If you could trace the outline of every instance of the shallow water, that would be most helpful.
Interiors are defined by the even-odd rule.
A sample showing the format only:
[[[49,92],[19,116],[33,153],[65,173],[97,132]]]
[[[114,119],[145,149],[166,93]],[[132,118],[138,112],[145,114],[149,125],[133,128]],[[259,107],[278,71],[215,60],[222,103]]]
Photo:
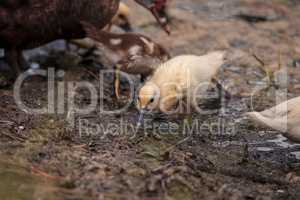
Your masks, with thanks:
[[[280,134],[277,134],[275,138],[269,139],[262,143],[259,143],[255,145],[254,150],[260,152],[272,152],[278,150],[285,151],[285,150],[290,154],[296,158],[294,159],[300,160],[300,145],[291,143],[289,140]]]
[[[274,143],[279,146],[283,148],[287,148],[300,147],[300,145],[298,144],[293,144],[289,142],[287,138],[286,138],[280,134],[278,135],[277,135],[275,139],[267,140],[267,142]]]

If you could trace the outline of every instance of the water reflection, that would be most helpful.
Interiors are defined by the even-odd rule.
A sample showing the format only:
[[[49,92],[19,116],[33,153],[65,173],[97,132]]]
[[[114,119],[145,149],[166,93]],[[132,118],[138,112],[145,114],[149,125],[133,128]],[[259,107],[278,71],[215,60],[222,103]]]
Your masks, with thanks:
[[[257,147],[254,149],[260,152],[269,152],[274,151],[279,149],[282,150],[286,150],[298,160],[300,160],[300,144],[291,143],[289,140],[280,134],[278,134],[274,139],[270,139],[265,142]]]

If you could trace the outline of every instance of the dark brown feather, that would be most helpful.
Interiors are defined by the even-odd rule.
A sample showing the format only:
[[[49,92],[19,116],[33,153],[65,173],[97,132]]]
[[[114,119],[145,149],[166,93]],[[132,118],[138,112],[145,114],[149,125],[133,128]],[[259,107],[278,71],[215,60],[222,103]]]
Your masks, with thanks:
[[[81,22],[84,29],[88,37],[100,43],[111,50],[118,53],[121,57],[117,64],[118,67],[121,71],[132,74],[139,74],[145,77],[151,75],[157,66],[170,58],[169,54],[165,48],[148,37],[141,34],[135,33],[129,33],[119,34],[98,30],[93,26],[86,22]]]
[[[7,0],[0,3],[0,47],[5,48],[13,48],[24,49],[36,47],[57,39],[81,38],[86,35],[80,24],[80,20],[85,20],[100,29],[104,27],[107,24],[117,11],[119,0],[39,0],[28,0],[24,1],[18,0]],[[16,8],[13,10],[10,8]]]
[[[153,42],[153,40],[146,36],[138,33],[128,33],[120,34],[108,32],[96,29],[95,27],[90,24],[85,22],[81,22],[88,37],[95,40],[95,41],[99,42],[106,47],[114,51],[118,52],[124,57],[138,56],[145,57],[143,56],[155,57],[161,60],[165,60],[171,57],[164,47],[157,43]],[[135,46],[141,47],[139,52],[135,55],[130,55],[129,49]],[[120,44],[112,44],[111,41],[115,39],[119,39],[121,41]],[[153,50],[149,48],[149,46],[143,41],[147,41],[153,46]]]
[[[1,0],[0,3],[0,7],[12,9],[17,9],[21,7],[29,5],[30,1],[28,0]]]
[[[116,13],[119,5],[120,0],[0,0],[0,48],[5,48],[5,58],[9,65],[10,65],[14,75],[20,73],[23,61],[22,54],[22,50],[34,48],[58,39],[77,39],[86,37],[86,33],[81,24],[81,20],[87,22],[97,30],[100,30],[109,23],[112,18]],[[151,5],[152,0],[145,2]],[[144,0],[140,0],[142,5]]]

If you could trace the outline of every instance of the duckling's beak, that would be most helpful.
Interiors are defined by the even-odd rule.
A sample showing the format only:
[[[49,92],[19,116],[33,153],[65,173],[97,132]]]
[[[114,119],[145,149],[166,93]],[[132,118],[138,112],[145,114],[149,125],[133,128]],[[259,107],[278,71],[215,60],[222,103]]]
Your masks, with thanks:
[[[143,109],[139,110],[139,116],[137,126],[137,130],[141,129],[140,128],[140,126],[141,128],[144,122],[144,116],[147,111],[144,107]]]
[[[163,9],[163,4],[164,6],[166,1],[162,0],[158,1],[150,0],[135,0],[137,3],[149,10],[156,19],[157,21],[164,30],[169,36],[170,33],[170,29],[168,25],[168,19],[166,17],[162,16],[159,15],[161,9]]]

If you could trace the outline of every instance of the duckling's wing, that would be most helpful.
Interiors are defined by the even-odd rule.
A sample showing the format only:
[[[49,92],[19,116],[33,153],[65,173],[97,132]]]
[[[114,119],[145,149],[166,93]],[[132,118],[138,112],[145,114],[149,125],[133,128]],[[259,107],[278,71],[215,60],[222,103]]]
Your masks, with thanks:
[[[217,72],[224,61],[225,52],[221,51],[216,51],[202,56],[190,55],[184,55],[178,56],[160,65],[155,72],[153,78],[154,82],[163,84],[164,83],[175,83],[179,87],[182,92],[184,92],[193,88],[201,83],[206,82],[210,82],[213,77]]]
[[[226,51],[214,51],[202,56],[200,56],[200,60],[201,60],[199,64],[201,64],[203,69],[207,74],[210,78],[216,74],[224,62],[225,56]]]
[[[224,62],[224,58],[225,52],[217,51],[216,52],[212,52],[202,56],[198,56],[198,57],[193,59],[189,64],[189,68],[187,69],[190,77],[189,81],[190,87],[189,87],[192,93],[191,95],[195,94],[195,92],[198,94],[202,94],[206,92],[212,80],[216,75]]]
[[[192,60],[190,64],[191,65],[190,70],[191,68],[191,77],[192,75],[194,81],[198,84],[198,83],[207,82],[211,82],[212,79],[217,73],[224,62],[224,58],[225,52],[221,51],[215,51],[202,56],[198,56],[197,58]]]

